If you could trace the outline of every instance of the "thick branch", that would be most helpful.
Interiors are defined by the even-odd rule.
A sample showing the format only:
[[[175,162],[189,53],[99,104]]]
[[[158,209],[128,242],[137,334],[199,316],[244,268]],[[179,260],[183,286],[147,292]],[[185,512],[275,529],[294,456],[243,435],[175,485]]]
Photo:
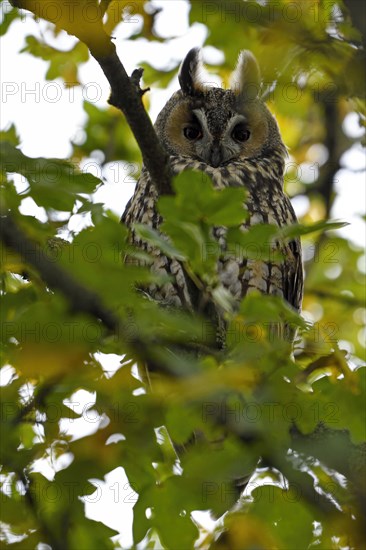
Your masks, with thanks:
[[[88,314],[101,321],[106,328],[122,339],[128,346],[135,356],[148,364],[150,370],[172,375],[176,377],[185,376],[193,373],[179,371],[157,351],[165,342],[158,342],[152,338],[148,343],[137,336],[132,339],[129,324],[120,318],[112,311],[104,306],[99,295],[84,287],[71,275],[61,267],[52,261],[48,257],[39,245],[30,239],[13,218],[10,214],[0,216],[0,238],[7,247],[18,253],[24,262],[34,267],[39,273],[43,281],[53,290],[59,290],[69,302],[73,311]]]
[[[144,164],[150,175],[158,191],[159,195],[172,193],[171,182],[171,174],[168,154],[165,152],[158,139],[150,119],[147,114],[141,100],[144,91],[140,89],[139,82],[142,71],[136,71],[129,77],[115,51],[104,58],[95,56],[111,86],[111,94],[109,103],[119,109],[123,112],[141,150]]]
[[[109,310],[103,306],[98,295],[85,288],[64,270],[50,260],[38,244],[30,240],[23,230],[16,224],[11,215],[7,215],[0,218],[0,236],[5,245],[18,253],[24,262],[34,267],[40,273],[43,280],[50,288],[59,290],[68,298],[74,309],[80,312],[87,313],[101,320],[107,328],[114,331],[120,326],[117,317]]]

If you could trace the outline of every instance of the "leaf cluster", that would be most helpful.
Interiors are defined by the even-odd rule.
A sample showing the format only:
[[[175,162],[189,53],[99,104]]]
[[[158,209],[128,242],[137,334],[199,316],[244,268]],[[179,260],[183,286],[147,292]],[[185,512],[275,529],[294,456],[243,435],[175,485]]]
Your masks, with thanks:
[[[361,42],[343,3],[261,2],[193,2],[190,6],[190,23],[201,22],[210,29],[206,44],[222,44],[227,57],[219,72],[225,83],[239,47],[251,49],[259,58],[265,81],[274,92],[270,99],[296,167],[285,172],[288,193],[308,199],[308,209],[300,223],[281,231],[270,225],[255,226],[244,234],[239,227],[246,220],[245,191],[237,189],[216,190],[203,175],[186,171],[174,180],[174,195],[160,198],[158,209],[165,220],[160,233],[142,225],[133,228],[141,239],[170,258],[178,259],[199,292],[197,312],[184,312],[158,306],[142,289],[165,281],[149,271],[150,255],[131,246],[127,231],[113,215],[92,199],[102,181],[81,169],[77,163],[60,159],[30,158],[22,152],[14,125],[1,133],[1,224],[11,220],[27,238],[15,249],[1,243],[1,373],[5,380],[1,388],[2,541],[5,545],[22,548],[46,544],[53,548],[109,548],[117,545],[117,531],[85,516],[85,504],[107,481],[109,473],[123,466],[136,499],[133,509],[133,544],[148,547],[181,548],[328,548],[361,548],[364,543],[363,509],[365,501],[365,370],[363,366],[364,280],[361,268],[362,250],[338,231],[342,224],[327,221],[337,193],[334,180],[342,153],[355,142],[341,129],[345,118],[356,109],[362,119]],[[278,298],[251,294],[236,308],[218,280],[217,263],[224,253],[213,237],[213,227],[226,227],[228,246],[252,258],[254,242],[256,255],[266,258],[269,243],[302,236],[305,251],[306,289],[304,304],[305,321]],[[103,50],[121,20],[128,20],[131,4],[143,25],[132,36],[162,43],[154,25],[160,14],[147,2],[73,2],[79,16],[72,25],[64,13],[52,28],[55,36],[63,29],[84,41],[94,53]],[[114,111],[86,103],[85,141],[72,144],[73,158],[81,161],[101,149],[105,163],[117,160],[136,162],[139,154],[126,125]],[[77,68],[87,59],[86,45],[78,41],[67,53],[30,34],[23,50],[49,63],[46,78],[78,83],[81,79]],[[46,282],[36,254],[59,268],[58,275],[79,283],[80,294],[60,290],[60,281]],[[111,329],[98,315],[81,308],[83,290],[94,293],[117,320]],[[224,350],[215,345],[215,327],[206,304],[220,308],[228,327]],[[314,182],[308,183],[300,170],[324,142],[329,158],[321,161]],[[22,201],[30,199],[43,210],[43,221],[22,214]],[[293,355],[291,342],[279,337],[276,327],[286,324],[298,330]],[[145,81],[166,84],[176,72],[162,73],[149,66]],[[230,510],[210,532],[199,522],[198,509],[218,518]],[[15,7],[3,13],[2,34],[21,16]],[[12,2],[33,10],[34,17],[43,17],[46,3]],[[76,235],[68,229],[73,215],[89,221]],[[82,17],[88,3],[99,15],[93,24]],[[301,91],[297,102],[288,99],[289,82]],[[291,21],[289,4],[301,11],[302,17]],[[36,243],[31,261],[25,261],[28,243]],[[337,131],[330,140],[331,117],[338,119]],[[238,502],[238,479],[248,486]],[[196,444],[188,443],[194,432]]]

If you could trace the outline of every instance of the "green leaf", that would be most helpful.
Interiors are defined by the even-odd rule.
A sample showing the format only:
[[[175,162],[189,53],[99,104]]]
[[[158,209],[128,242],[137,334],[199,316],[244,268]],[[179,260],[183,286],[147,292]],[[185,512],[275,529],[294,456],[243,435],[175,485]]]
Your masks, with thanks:
[[[154,87],[162,87],[166,88],[172,80],[176,73],[177,67],[171,70],[166,71],[164,70],[158,70],[153,67],[148,63],[140,63],[141,68],[143,68],[144,72],[143,74],[144,80],[148,86],[154,85]]]
[[[278,227],[270,224],[256,224],[244,230],[240,228],[229,228],[227,235],[227,250],[232,256],[241,260],[246,258],[255,261],[279,261],[283,257],[275,239],[278,233]]]
[[[320,231],[322,232],[330,230],[335,230],[349,225],[348,222],[323,220],[312,224],[303,225],[305,224],[294,224],[286,226],[280,229],[278,233],[282,238],[292,238],[310,234]]]
[[[95,56],[104,56],[109,54],[114,50],[111,46],[109,35],[105,32],[102,19],[103,15],[97,0],[74,0],[71,5],[65,5],[61,2],[57,2],[57,9],[48,10],[48,5],[31,0],[18,0],[13,2],[17,8],[24,8],[30,11],[36,16],[44,19],[54,24],[58,30],[63,29],[68,33],[75,36],[89,48],[93,52]]]
[[[295,548],[307,548],[312,540],[313,532],[313,524],[314,518],[308,509],[297,485],[287,491],[271,485],[264,485],[253,490],[254,503],[251,508],[251,513],[261,519],[266,526],[268,530],[278,541],[279,547],[284,550],[292,550]]]
[[[82,142],[73,143],[75,157],[81,159],[88,157],[96,150],[103,151],[105,157],[102,164],[105,165],[105,171],[108,175],[108,180],[115,184],[120,184],[129,183],[138,177],[140,169],[139,162],[141,158],[141,154],[138,148],[130,128],[125,118],[121,116],[119,111],[115,107],[101,108],[90,102],[84,101],[83,107],[87,118],[84,128],[85,138]]]
[[[166,421],[166,426],[173,441],[177,444],[184,444],[191,438],[194,431],[197,426],[197,420],[196,415],[192,410],[185,406],[172,406],[168,409]]]
[[[164,221],[161,227],[162,231],[168,235],[174,245],[180,252],[182,256],[188,259],[193,272],[199,275],[211,284],[216,278],[216,272],[219,249],[215,240],[210,236],[208,228],[205,224],[188,221],[184,221],[177,219],[169,219]]]
[[[306,328],[306,324],[303,318],[284,300],[277,296],[254,294],[249,294],[241,301],[240,312],[248,322],[258,322],[267,323],[284,321],[298,327]]]
[[[18,149],[8,142],[4,142],[1,147],[0,156],[1,169],[6,172],[14,172],[20,174],[26,178],[30,185],[30,189],[23,195],[32,197],[38,205],[50,209],[65,211],[71,211],[76,199],[83,200],[79,193],[92,193],[101,181],[90,173],[80,173],[75,166],[68,162],[60,159],[32,158],[26,156]]]
[[[20,141],[17,132],[16,128],[14,124],[12,124],[7,128],[9,129],[0,131],[0,137],[1,147],[3,146],[3,142],[7,142],[14,146],[18,146]]]
[[[9,10],[6,7],[1,10],[3,13],[3,17],[0,26],[0,36],[4,36],[8,30],[12,22],[19,18],[19,13],[17,9],[13,8]],[[3,6],[5,5],[5,1],[2,5]]]
[[[137,236],[146,241],[155,246],[164,254],[170,258],[174,258],[184,262],[185,257],[175,247],[170,244],[168,240],[163,238],[156,230],[146,225],[140,224],[134,224],[133,228]]]
[[[244,206],[246,193],[244,189],[238,188],[228,188],[221,190],[214,189],[213,184],[208,175],[203,172],[187,170],[175,177],[173,183],[176,193],[175,197],[163,197],[158,200],[158,208],[163,217],[166,221],[171,220],[173,215],[177,216],[181,221],[203,221],[209,225],[219,225],[234,226],[239,224],[245,220],[247,216],[247,212]]]
[[[89,227],[81,231],[75,238],[68,249],[58,256],[60,263],[78,279],[80,283],[92,290],[96,291],[106,305],[114,309],[136,302],[139,298],[134,289],[141,284],[160,280],[159,276],[154,274],[145,266],[141,266],[134,258],[136,250],[126,242],[126,229],[113,219],[103,216],[95,227]],[[125,263],[126,256],[130,258],[130,262]],[[118,291],[117,289],[129,289]],[[140,259],[137,255],[136,260]]]
[[[227,188],[215,192],[215,196],[210,205],[211,214],[209,213],[206,222],[211,225],[222,225],[228,227],[236,226],[244,222],[248,218],[248,213],[244,205],[246,196],[246,192],[244,188]]]
[[[49,62],[49,67],[46,74],[46,80],[54,80],[59,77],[62,77],[66,85],[70,87],[79,84],[78,75],[78,66],[88,60],[89,56],[88,50],[85,44],[78,42],[71,50],[65,51],[59,50],[50,46],[45,43],[40,41],[35,36],[26,36],[26,45],[21,51],[21,53],[26,52],[45,61]]]
[[[192,548],[194,542],[198,536],[198,530],[187,512],[182,494],[184,494],[184,481],[175,475],[162,483],[153,485],[147,488],[140,494],[139,499],[135,507],[135,511],[137,511],[137,516],[145,527],[141,530],[141,526],[134,528],[134,539],[137,544],[145,534],[147,525],[153,526],[157,531],[162,542],[167,548],[175,548],[177,543],[183,548]],[[153,513],[148,521],[141,519],[147,508],[151,508]]]
[[[298,420],[299,427],[305,432],[312,431],[320,421],[331,428],[342,430],[348,429],[354,443],[361,443],[366,440],[366,418],[365,411],[363,407],[366,397],[366,368],[364,367],[339,380],[334,380],[329,376],[323,376],[312,384],[312,393],[302,396],[300,403],[303,413]],[[336,363],[336,358],[334,358],[334,367],[340,368]],[[328,372],[332,365],[328,363]]]

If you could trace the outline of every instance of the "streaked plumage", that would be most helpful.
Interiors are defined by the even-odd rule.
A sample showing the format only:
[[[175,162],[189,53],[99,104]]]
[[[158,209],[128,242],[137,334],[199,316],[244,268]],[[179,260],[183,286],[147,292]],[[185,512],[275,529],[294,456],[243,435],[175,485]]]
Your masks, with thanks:
[[[206,88],[199,78],[199,74],[202,70],[198,50],[191,50],[182,64],[179,77],[181,89],[172,96],[159,115],[155,126],[158,136],[170,154],[172,167],[175,174],[187,169],[201,170],[210,176],[217,190],[230,186],[243,186],[247,191],[248,219],[242,230],[254,224],[266,223],[275,224],[281,227],[297,221],[291,204],[283,189],[284,162],[286,151],[274,118],[258,96],[259,86],[259,71],[256,61],[250,52],[242,52],[234,76],[232,89]],[[296,239],[288,244],[278,244],[285,260],[271,262],[265,259],[251,260],[244,258],[223,257],[218,266],[221,282],[238,302],[246,295],[254,290],[283,297],[296,311],[300,311],[303,291],[303,278],[300,241]],[[152,297],[162,303],[194,310],[185,273],[178,261],[169,259],[133,235],[134,243],[152,253],[156,258],[151,268],[156,272],[173,275],[174,280],[159,287],[152,285],[146,290]],[[144,168],[134,194],[127,206],[122,219],[129,227],[136,222],[158,228],[161,222],[155,207],[158,193]],[[225,227],[214,228],[214,235],[225,251]]]

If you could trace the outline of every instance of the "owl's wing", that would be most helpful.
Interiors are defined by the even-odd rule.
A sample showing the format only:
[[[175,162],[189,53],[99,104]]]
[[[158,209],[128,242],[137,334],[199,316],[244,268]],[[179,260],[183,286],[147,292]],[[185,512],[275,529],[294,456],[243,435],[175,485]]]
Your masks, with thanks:
[[[147,223],[148,225],[152,225],[152,220],[154,212],[154,203],[157,197],[155,189],[152,185],[149,174],[145,168],[143,167],[132,197],[128,202],[123,213],[120,221],[130,227],[134,223]]]
[[[299,313],[301,312],[302,301],[303,295],[304,279],[301,244],[300,238],[296,238],[287,243],[288,254],[286,259],[287,273],[284,283],[283,291],[284,297],[291,306]],[[287,212],[287,218],[286,223],[291,224],[297,223],[297,218],[290,199],[285,194],[284,205]]]
[[[127,215],[132,203],[133,199],[133,197],[131,197],[127,203],[124,211],[121,217],[120,222],[124,224],[126,224],[127,220]]]
[[[301,307],[303,295],[303,290],[304,280],[302,259],[300,239],[292,240],[288,245],[292,254],[290,270],[288,274],[287,283],[284,289],[284,297],[294,308],[297,312],[301,312]]]

